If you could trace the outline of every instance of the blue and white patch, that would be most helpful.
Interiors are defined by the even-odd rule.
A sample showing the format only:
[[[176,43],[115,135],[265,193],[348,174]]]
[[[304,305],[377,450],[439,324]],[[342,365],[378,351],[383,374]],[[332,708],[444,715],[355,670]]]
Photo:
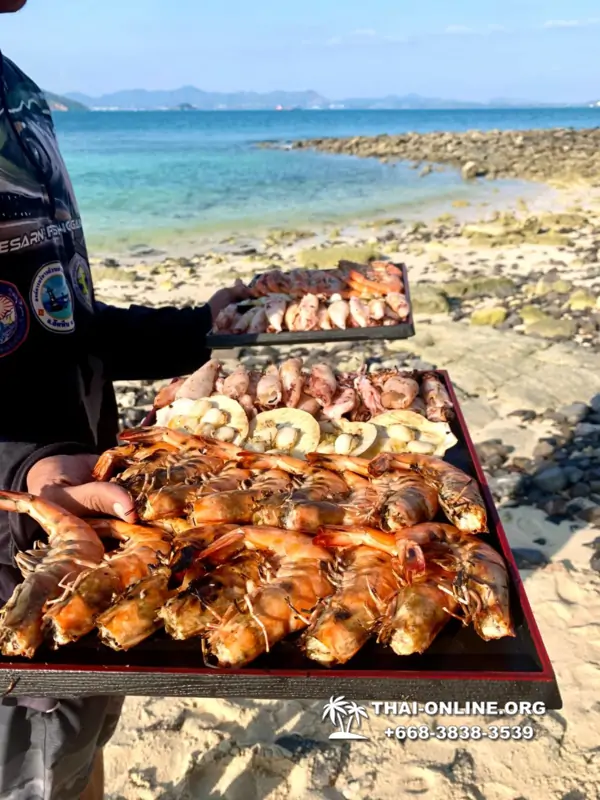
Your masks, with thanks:
[[[8,355],[16,350],[26,340],[29,329],[29,312],[22,297],[14,284],[4,281],[0,281],[0,357]]]
[[[62,266],[59,262],[52,262],[39,269],[35,276],[31,287],[30,300],[34,314],[42,326],[51,331],[59,333],[71,333],[75,327],[75,323],[73,315],[73,303],[71,293]]]
[[[89,310],[93,310],[93,301],[91,272],[87,261],[77,253],[71,260],[67,269],[75,295],[82,304]]]

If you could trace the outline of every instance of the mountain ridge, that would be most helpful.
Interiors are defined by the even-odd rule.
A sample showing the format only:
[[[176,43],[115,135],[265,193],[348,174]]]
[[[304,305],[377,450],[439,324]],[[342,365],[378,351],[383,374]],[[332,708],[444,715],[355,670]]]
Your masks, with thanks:
[[[90,109],[115,110],[250,110],[296,109],[405,110],[436,110],[535,107],[549,108],[554,107],[582,107],[582,103],[542,103],[504,98],[481,102],[425,97],[417,94],[391,95],[381,98],[362,97],[332,100],[313,90],[288,91],[278,90],[264,93],[247,91],[233,92],[209,92],[190,85],[171,90],[158,90],[136,89],[123,90],[94,97],[78,92],[67,92],[65,97]]]

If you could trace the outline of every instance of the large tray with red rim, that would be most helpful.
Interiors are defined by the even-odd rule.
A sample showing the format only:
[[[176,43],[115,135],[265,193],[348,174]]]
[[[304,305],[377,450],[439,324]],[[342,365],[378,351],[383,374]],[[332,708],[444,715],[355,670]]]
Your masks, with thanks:
[[[415,329],[408,280],[407,270],[405,264],[397,264],[402,270],[404,293],[409,305],[409,315],[405,320],[395,325],[350,328],[342,329],[303,331],[290,331],[286,330],[276,333],[249,333],[239,334],[211,333],[206,336],[206,345],[212,349],[227,349],[252,346],[284,345],[373,340],[393,340],[409,338],[415,335]],[[247,310],[243,303],[239,303],[239,310]]]
[[[554,672],[546,651],[454,391],[447,373],[441,372],[455,407],[456,417],[451,426],[459,441],[444,457],[478,479],[487,508],[490,533],[483,538],[502,553],[509,569],[512,613],[517,637],[485,642],[478,637],[472,627],[464,627],[453,618],[425,654],[401,657],[372,640],[346,665],[328,669],[306,658],[293,640],[283,642],[243,670],[210,669],[204,666],[199,640],[176,642],[161,631],[128,652],[117,653],[99,643],[95,635],[54,651],[41,647],[33,660],[0,658],[0,692],[57,697],[122,693],[133,695],[319,699],[341,694],[354,699],[429,702],[543,702],[547,708],[561,709],[562,703]]]

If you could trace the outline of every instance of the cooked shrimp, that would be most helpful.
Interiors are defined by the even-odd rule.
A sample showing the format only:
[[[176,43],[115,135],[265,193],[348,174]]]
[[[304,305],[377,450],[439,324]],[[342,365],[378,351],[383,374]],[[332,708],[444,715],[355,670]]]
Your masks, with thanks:
[[[382,517],[385,526],[388,530],[393,531],[433,519],[438,511],[438,503],[437,490],[426,483],[424,479],[414,474],[403,475],[403,481],[394,480],[392,493],[387,496],[383,504]]]
[[[155,426],[149,428],[135,428],[122,431],[119,436],[123,441],[148,445],[162,442],[175,448],[181,453],[188,451],[196,451],[200,454],[219,457],[225,459],[235,459],[241,451],[237,446],[229,443],[197,435],[190,434],[167,428]]]
[[[306,458],[309,465],[342,473],[351,472],[368,478],[370,475],[369,467],[370,461],[364,458],[329,454],[309,453]]]
[[[425,523],[396,532],[396,541],[399,554],[403,543],[408,541],[413,552],[421,548],[421,558],[425,565],[430,558],[441,567],[456,574],[451,594],[465,610],[467,620],[472,620],[475,628],[480,637],[486,640],[501,638],[515,635],[511,619],[508,572],[502,556],[490,546],[476,537],[467,534],[450,525],[435,523]]]
[[[385,553],[363,546],[354,546],[341,556],[339,583],[334,594],[329,597],[324,608],[312,622],[303,637],[303,647],[308,657],[326,666],[347,663],[362,647],[376,630],[379,620],[386,611],[390,601],[399,588],[394,572],[392,558]]]
[[[163,620],[166,632],[174,639],[183,640],[206,633],[210,625],[220,621],[232,604],[241,603],[246,595],[255,591],[264,580],[266,566],[264,556],[254,551],[237,553],[233,558],[217,566],[208,573],[189,582],[184,590],[180,591],[165,604],[158,612],[159,618]]]
[[[84,570],[96,567],[103,559],[104,549],[99,537],[88,524],[55,504],[30,494],[0,491],[0,510],[28,514],[44,529],[48,536],[48,545],[35,554],[34,563],[29,562],[28,553],[19,553],[16,557],[17,566],[22,567],[26,578],[16,589],[0,613],[0,651],[7,656],[23,656],[31,658],[43,640],[42,625],[44,605],[61,594],[67,581],[73,582]]]
[[[100,639],[105,644],[115,650],[128,650],[141,642],[161,627],[163,621],[158,618],[158,610],[173,596],[173,591],[169,589],[170,570],[162,566],[152,574],[132,585],[115,604],[97,618],[96,623]]]
[[[280,366],[279,373],[281,382],[283,402],[286,407],[295,408],[299,405],[304,383],[304,378],[302,374],[302,360],[298,358],[292,358],[287,360]]]
[[[438,568],[433,568],[416,581],[401,587],[391,602],[386,612],[378,634],[378,641],[390,646],[397,655],[406,656],[425,652],[458,609],[459,603],[451,594],[453,574]]]
[[[268,583],[245,595],[243,609],[232,605],[207,636],[208,646],[219,666],[240,668],[248,664],[287,636],[308,626],[319,603],[334,591],[328,576],[328,567],[333,561],[333,556],[325,548],[317,547],[309,536],[273,528],[246,527],[224,536],[208,550],[226,546],[231,538],[242,539],[246,547],[267,553],[274,561],[274,575]]]
[[[275,469],[294,475],[303,476],[308,476],[312,471],[311,467],[306,461],[291,456],[280,454],[263,454],[246,452],[240,457],[239,466],[246,469],[261,471]]]
[[[207,494],[224,492],[244,488],[249,488],[251,475],[250,471],[240,469],[234,466],[229,466],[217,475],[201,483],[193,484],[180,484],[166,485],[155,491],[149,492],[146,496],[141,496],[137,508],[140,519],[147,521],[154,521],[162,518],[173,517],[183,514],[186,506],[195,499]]]
[[[425,482],[437,491],[440,505],[450,520],[462,531],[468,533],[487,532],[487,518],[486,509],[476,480],[459,469],[439,458],[418,454],[398,454],[382,453],[370,462],[369,471],[372,476],[377,477],[394,470],[413,470],[423,478]]]
[[[194,500],[186,509],[188,519],[197,526],[207,523],[217,523],[217,522],[242,524],[251,522],[255,511],[260,505],[265,496],[265,492],[259,489],[237,490],[210,495]]]
[[[106,451],[100,455],[92,471],[92,476],[95,480],[102,481],[107,481],[114,475],[117,470],[122,469],[129,465],[136,451],[136,446],[132,443],[117,446]]]
[[[106,556],[102,564],[81,574],[74,583],[66,588],[62,596],[47,603],[42,626],[55,647],[75,641],[92,630],[97,616],[108,609],[117,596],[143,578],[167,560],[171,550],[171,540],[169,535],[158,529],[131,524],[115,519],[88,520],[91,527],[101,536],[109,536],[125,543],[120,548]]]

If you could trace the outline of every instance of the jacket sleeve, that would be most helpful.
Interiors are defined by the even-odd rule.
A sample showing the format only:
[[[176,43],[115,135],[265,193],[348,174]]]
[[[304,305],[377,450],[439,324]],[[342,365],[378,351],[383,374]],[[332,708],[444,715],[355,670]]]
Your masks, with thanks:
[[[96,302],[96,312],[91,332],[90,351],[104,362],[109,377],[113,380],[152,380],[178,377],[193,372],[210,358],[210,350],[206,347],[205,338],[213,326],[210,306],[179,308],[172,307],[154,308],[133,305],[128,308],[120,308]]]
[[[7,441],[3,438],[0,442],[0,498],[2,490],[23,492],[27,490],[27,475],[31,467],[41,459],[56,455],[71,455],[90,452],[89,445],[74,443],[59,443],[42,446],[32,443]],[[14,557],[18,551],[31,548],[40,531],[37,524],[29,515],[3,511],[0,514],[0,561],[8,565],[14,564]]]

